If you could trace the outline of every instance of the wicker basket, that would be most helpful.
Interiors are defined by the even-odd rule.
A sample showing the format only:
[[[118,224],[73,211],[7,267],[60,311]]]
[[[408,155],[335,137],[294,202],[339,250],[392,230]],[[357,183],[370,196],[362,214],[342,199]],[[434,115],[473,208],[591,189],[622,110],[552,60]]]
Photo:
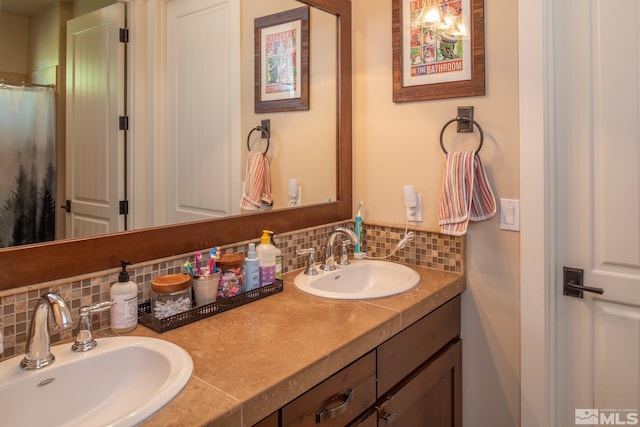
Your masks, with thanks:
[[[283,291],[283,282],[279,279],[276,283],[264,286],[232,297],[219,299],[213,303],[202,306],[180,313],[160,319],[156,318],[152,313],[151,301],[145,302],[139,305],[138,314],[139,323],[159,333],[165,332],[232,309]]]

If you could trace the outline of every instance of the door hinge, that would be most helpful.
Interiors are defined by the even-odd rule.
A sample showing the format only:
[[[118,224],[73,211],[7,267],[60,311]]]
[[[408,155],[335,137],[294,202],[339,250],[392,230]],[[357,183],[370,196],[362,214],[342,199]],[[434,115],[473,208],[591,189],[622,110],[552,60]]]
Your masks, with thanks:
[[[119,119],[119,130],[128,131],[129,129],[129,117],[127,116],[120,116]]]
[[[123,201],[119,201],[119,214],[122,215],[128,215],[129,213],[129,207],[128,200],[121,200]]]
[[[125,28],[120,28],[119,31],[119,41],[122,43],[128,43],[129,41],[129,29]]]

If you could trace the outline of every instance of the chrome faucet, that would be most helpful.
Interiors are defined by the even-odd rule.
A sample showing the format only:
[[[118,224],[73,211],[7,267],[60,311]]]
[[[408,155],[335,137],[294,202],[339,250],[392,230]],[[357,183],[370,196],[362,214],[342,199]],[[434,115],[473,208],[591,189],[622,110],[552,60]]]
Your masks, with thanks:
[[[327,240],[325,247],[324,258],[324,262],[320,268],[325,271],[332,271],[336,269],[335,262],[333,254],[333,245],[338,234],[344,234],[353,245],[358,245],[358,239],[354,232],[347,228],[339,227],[332,231]]]
[[[21,368],[28,370],[39,369],[49,365],[54,362],[55,358],[50,349],[49,316],[49,312],[51,312],[56,326],[65,329],[72,327],[73,323],[70,311],[64,300],[57,293],[46,293],[37,301],[34,307],[27,337],[27,344],[25,357],[20,364]]]

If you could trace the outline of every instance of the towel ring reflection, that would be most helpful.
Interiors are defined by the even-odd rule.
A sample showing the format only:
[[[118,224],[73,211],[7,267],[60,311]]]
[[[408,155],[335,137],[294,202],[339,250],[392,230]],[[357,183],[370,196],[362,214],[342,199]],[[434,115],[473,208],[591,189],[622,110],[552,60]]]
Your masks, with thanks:
[[[251,151],[250,138],[253,132],[256,131],[260,131],[263,136],[267,135],[266,138],[267,140],[267,146],[263,154],[267,155],[265,154],[268,152],[270,144],[270,137],[268,136],[265,129],[264,130],[261,126],[257,126],[250,131],[247,137],[247,147],[248,151]]]
[[[443,137],[445,130],[451,123],[461,121],[469,121],[478,129],[480,137],[480,142],[478,147],[475,152],[476,156],[482,148],[484,136],[483,131],[479,123],[474,120],[470,118],[458,116],[453,119],[449,120],[443,127],[440,133],[440,145],[445,155],[449,153],[444,146]]]

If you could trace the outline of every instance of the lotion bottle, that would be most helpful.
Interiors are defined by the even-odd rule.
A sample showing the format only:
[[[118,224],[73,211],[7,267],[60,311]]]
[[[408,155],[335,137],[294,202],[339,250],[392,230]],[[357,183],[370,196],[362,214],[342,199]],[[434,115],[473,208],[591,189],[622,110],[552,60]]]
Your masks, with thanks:
[[[264,230],[259,244],[256,249],[257,257],[259,261],[259,267],[260,285],[261,287],[267,285],[272,284],[276,282],[275,272],[276,258],[276,248],[270,242],[269,230]]]
[[[275,257],[276,262],[275,271],[275,275],[277,280],[281,280],[282,279],[283,269],[283,261],[282,250],[276,246],[276,244],[274,240],[274,234],[272,231],[270,234],[270,242],[275,248]]]
[[[245,259],[245,277],[246,275],[245,290],[250,291],[256,289],[260,287],[260,280],[259,261],[257,257],[256,248],[254,243],[250,243],[249,246],[247,256]]]
[[[132,264],[130,261],[121,261],[122,269],[119,275],[118,282],[114,283],[110,290],[110,299],[116,303],[110,308],[110,325],[112,330],[117,333],[124,333],[129,332],[136,328],[138,323],[138,288],[136,283],[130,281],[129,274],[126,270],[127,266]]]

